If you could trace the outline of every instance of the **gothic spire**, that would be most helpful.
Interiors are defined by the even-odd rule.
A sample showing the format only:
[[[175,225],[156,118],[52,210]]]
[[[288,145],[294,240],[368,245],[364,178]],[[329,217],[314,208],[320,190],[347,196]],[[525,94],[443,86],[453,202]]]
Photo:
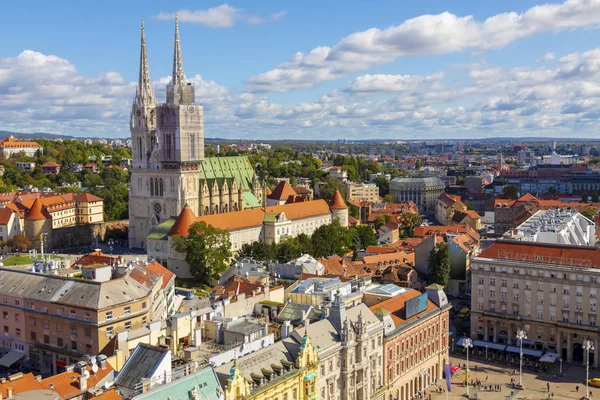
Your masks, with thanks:
[[[172,85],[185,85],[185,81],[182,61],[182,57],[180,44],[178,22],[178,16],[179,15],[175,14],[175,34],[174,51],[173,66]]]
[[[141,31],[141,47],[140,56],[139,79],[136,98],[138,105],[150,105],[155,103],[155,98],[151,82],[146,46],[145,32],[144,27],[144,21],[142,18]]]

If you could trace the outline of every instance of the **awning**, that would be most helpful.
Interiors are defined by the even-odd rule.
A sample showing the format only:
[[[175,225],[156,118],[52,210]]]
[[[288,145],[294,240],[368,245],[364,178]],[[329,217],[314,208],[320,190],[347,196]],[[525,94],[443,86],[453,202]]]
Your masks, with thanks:
[[[524,355],[527,355],[537,357],[541,357],[543,353],[541,350],[537,350],[525,348],[523,348],[522,351]],[[520,353],[520,348],[515,346],[506,346],[506,351],[517,353]]]
[[[481,347],[487,347],[488,349],[501,350],[505,350],[506,346],[505,344],[496,343],[492,342],[488,342],[479,340],[474,340],[473,342],[474,346]]]
[[[553,363],[558,359],[559,355],[556,353],[547,353],[540,357],[539,361],[542,362],[549,363]]]
[[[458,346],[462,346],[464,342],[465,338],[466,337],[462,337],[460,338],[456,341],[456,345]]]
[[[25,354],[21,352],[15,350],[11,350],[10,352],[5,355],[1,358],[0,359],[0,365],[4,367],[11,367],[11,366],[22,358],[23,358]]]

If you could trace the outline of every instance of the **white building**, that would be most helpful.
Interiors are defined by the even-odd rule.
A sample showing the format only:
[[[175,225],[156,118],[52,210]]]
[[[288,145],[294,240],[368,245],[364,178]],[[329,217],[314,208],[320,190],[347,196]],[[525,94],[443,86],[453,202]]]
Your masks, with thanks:
[[[42,146],[35,142],[29,141],[21,141],[13,136],[9,136],[0,142],[0,155],[7,158],[15,154],[23,153],[27,156],[31,157],[35,156],[37,151],[43,151]]]
[[[596,243],[595,224],[578,212],[565,209],[549,209],[547,210],[540,210],[516,228],[505,233],[503,238],[513,240],[548,243],[587,246],[594,246]]]

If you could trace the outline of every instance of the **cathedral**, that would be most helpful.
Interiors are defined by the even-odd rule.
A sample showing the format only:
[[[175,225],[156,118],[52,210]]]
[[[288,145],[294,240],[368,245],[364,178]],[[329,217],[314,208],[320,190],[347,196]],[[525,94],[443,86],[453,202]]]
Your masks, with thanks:
[[[204,117],[203,106],[196,102],[194,85],[185,81],[177,17],[176,16],[172,79],[166,89],[166,102],[159,104],[156,99],[150,77],[144,27],[142,20],[139,78],[130,118],[130,127],[132,147],[132,161],[129,200],[129,246],[135,248],[146,248],[146,239],[155,226],[170,218],[178,216],[186,204],[198,215],[208,215],[259,207],[264,203],[266,194],[264,184],[259,181],[247,157],[204,157]]]

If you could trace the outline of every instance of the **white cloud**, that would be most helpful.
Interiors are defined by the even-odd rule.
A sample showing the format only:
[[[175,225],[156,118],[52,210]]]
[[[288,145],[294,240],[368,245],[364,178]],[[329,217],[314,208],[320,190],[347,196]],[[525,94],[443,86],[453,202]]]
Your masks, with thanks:
[[[546,62],[551,61],[555,59],[555,54],[553,53],[546,53],[543,57],[539,58],[536,60],[538,63],[542,62]]]
[[[208,26],[215,28],[228,28],[233,27],[238,21],[244,21],[253,25],[276,21],[284,17],[286,12],[282,11],[269,15],[263,16],[248,14],[243,10],[238,8],[233,7],[228,4],[222,4],[222,5],[204,10],[197,10],[193,11],[187,10],[181,10],[177,12],[178,16],[180,22],[184,22]],[[176,13],[168,13],[160,12],[155,18],[162,20],[173,20]]]
[[[568,0],[561,4],[547,4],[533,7],[521,14],[512,12],[495,15],[481,22],[477,21],[471,16],[460,17],[448,12],[435,15],[424,15],[404,21],[402,24],[384,29],[374,28],[350,34],[333,46],[320,46],[306,54],[298,52],[287,62],[281,64],[274,69],[251,77],[247,81],[249,90],[257,92],[280,92],[311,87],[319,81],[335,79],[344,76],[350,72],[363,70],[380,64],[392,62],[400,57],[422,54],[439,54],[464,51],[469,49],[478,50],[499,49],[519,39],[544,31],[555,31],[569,28],[586,27],[600,23],[600,0]]]
[[[343,137],[350,139],[379,138],[481,137],[523,134],[594,136],[600,127],[600,70],[600,48],[559,57],[551,69],[541,66],[506,69],[493,66],[457,72],[455,68],[429,75],[366,74],[343,83],[341,88],[310,101],[298,103],[280,103],[258,93],[240,93],[197,75],[187,78],[195,85],[197,101],[205,106],[205,131],[207,137],[257,138],[293,138],[314,139]],[[93,77],[80,73],[68,60],[28,50],[15,57],[0,59],[0,107],[2,114],[0,129],[19,131],[40,131],[80,135],[129,136],[129,116],[136,83],[127,81],[117,71],[108,71]],[[165,75],[152,82],[160,102],[164,100],[165,87],[171,78]],[[445,72],[451,72],[451,78],[446,77]]]

